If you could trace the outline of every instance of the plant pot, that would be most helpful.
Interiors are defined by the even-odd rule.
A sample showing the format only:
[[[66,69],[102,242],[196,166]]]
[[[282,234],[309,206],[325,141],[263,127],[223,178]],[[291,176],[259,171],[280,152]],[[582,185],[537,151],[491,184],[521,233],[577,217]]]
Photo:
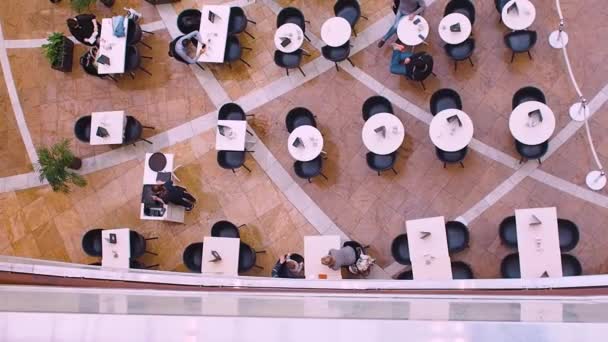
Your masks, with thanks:
[[[116,0],[99,0],[107,7],[112,7],[114,5],[115,1]]]
[[[76,157],[74,157],[74,158],[68,167],[69,168],[73,170],[79,170],[82,166],[82,161],[80,158]]]
[[[51,66],[53,69],[58,70],[64,72],[72,72],[73,57],[74,43],[66,37],[63,37],[62,50],[62,54],[60,62]]]

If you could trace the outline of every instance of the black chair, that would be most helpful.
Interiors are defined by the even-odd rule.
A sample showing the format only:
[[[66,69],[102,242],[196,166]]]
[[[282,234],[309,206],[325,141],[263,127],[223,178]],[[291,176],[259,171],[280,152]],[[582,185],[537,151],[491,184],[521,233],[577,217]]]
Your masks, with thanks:
[[[311,179],[315,177],[320,175],[327,180],[329,179],[322,173],[323,157],[320,155],[314,159],[310,161],[302,162],[304,161],[295,161],[293,165],[294,171],[299,178],[307,179],[309,183],[313,183]]]
[[[521,278],[520,268],[519,257],[518,253],[514,253],[509,255],[508,255],[502,260],[500,268],[502,277],[505,278],[512,279]]]
[[[389,100],[382,96],[372,96],[367,99],[364,103],[362,107],[362,115],[365,122],[372,116],[379,113],[389,113],[393,114],[394,113],[392,105]]]
[[[391,252],[393,257],[397,263],[404,265],[410,265],[411,263],[407,234],[401,234],[396,237],[392,242],[391,247]]]
[[[215,223],[212,227],[211,232],[211,236],[213,237],[236,238],[240,238],[239,228],[243,227],[244,225],[238,227],[234,224],[228,221],[223,220]]]
[[[561,256],[562,272],[563,276],[578,276],[582,275],[582,267],[578,259],[572,255],[566,254],[562,254]]]
[[[411,63],[415,63],[412,71],[411,75],[406,75],[406,79],[407,78],[413,81],[419,82],[424,90],[426,90],[426,88],[423,81],[431,75],[435,75],[433,71],[434,63],[432,56],[424,52],[420,52],[419,58]]]
[[[473,3],[469,0],[451,0],[446,6],[444,12],[444,16],[453,13],[460,13],[464,15],[468,18],[472,26],[475,21],[475,8]]]
[[[404,271],[397,275],[396,279],[399,280],[413,280],[413,273],[410,269],[410,271]]]
[[[123,144],[126,145],[131,144],[135,145],[135,143],[141,140],[146,142],[152,145],[152,142],[146,139],[142,138],[143,130],[144,128],[151,129],[156,129],[151,126],[145,126],[140,123],[137,119],[132,116],[127,116],[127,120],[124,133],[124,140]]]
[[[90,256],[97,257],[102,257],[102,229],[92,229],[85,233],[82,239],[81,245],[85,253]]]
[[[175,47],[179,39],[180,39],[184,36],[180,36],[171,41],[169,45],[169,55],[178,61],[183,63],[185,64],[189,64],[189,63],[180,57],[177,53]],[[203,70],[205,70],[203,66],[199,63],[197,61],[196,65]]]
[[[138,23],[131,19],[129,19],[127,34],[127,45],[136,45],[138,42],[151,49],[153,48],[151,46],[142,41],[143,33],[154,34],[154,32],[144,31]]]
[[[468,60],[473,68],[474,65],[472,61],[471,56],[475,48],[475,40],[472,38],[470,38],[459,44],[446,44],[444,47],[447,55],[454,60],[454,71],[458,70],[457,69],[458,61],[462,61],[468,59]]]
[[[317,128],[315,117],[313,113],[306,108],[302,107],[296,107],[288,112],[285,120],[287,130],[290,133],[296,128],[300,126],[309,125]]]
[[[537,40],[537,32],[528,30],[520,30],[512,32],[505,34],[504,41],[508,48],[512,50],[511,64],[513,61],[516,53],[520,53],[527,52],[530,59],[532,60],[530,50],[535,44]]]
[[[458,221],[448,221],[445,225],[447,238],[448,250],[450,254],[457,253],[462,251],[469,247],[469,233],[468,229],[466,225]]]
[[[136,260],[132,259],[130,259],[129,266],[129,268],[134,269],[148,269],[160,266],[159,264],[149,265],[149,266],[142,263]]]
[[[295,69],[296,67],[301,72],[304,77],[306,77],[306,75],[300,66],[303,58],[303,52],[300,48],[296,51],[291,53],[285,53],[275,49],[274,56],[274,61],[276,65],[286,70],[287,76],[289,76],[289,68]]]
[[[138,69],[143,71],[149,75],[152,76],[150,72],[141,66],[141,59],[144,58],[148,59],[152,59],[152,57],[144,56],[140,55],[140,54],[136,47],[130,45],[126,47],[125,68],[125,72],[128,73],[133,80],[135,78],[134,71]]]
[[[391,170],[397,175],[397,171],[393,168],[396,161],[397,151],[387,155],[382,155],[376,154],[372,152],[367,152],[366,157],[367,164],[372,170],[376,171],[379,176],[382,171]]]
[[[259,269],[264,269],[264,268],[256,264],[257,256],[258,253],[267,253],[263,250],[261,251],[257,251],[249,245],[245,243],[241,242],[240,245],[239,250],[238,269],[238,273],[243,273],[248,271],[255,267]]]
[[[347,241],[345,241],[342,246],[345,247],[351,247],[355,250],[356,254],[356,258],[358,259],[361,251],[363,252],[367,251],[365,250],[371,246],[368,245],[364,246],[359,243],[359,242],[351,240]]]
[[[515,216],[509,216],[502,220],[499,226],[499,236],[502,244],[508,247],[513,249],[517,249],[518,247],[517,233]]]
[[[202,260],[203,242],[197,242],[199,243],[194,243],[187,246],[183,253],[183,262],[186,267],[192,272],[201,273]]]
[[[360,5],[357,0],[338,0],[334,6],[334,13],[336,17],[341,17],[348,21],[352,29],[354,35],[357,36],[355,26],[359,19],[362,18],[368,20],[368,18],[362,15]]]
[[[74,128],[74,133],[77,139],[82,142],[86,143],[90,143],[91,119],[91,115],[87,115],[79,118],[76,122]]]
[[[256,24],[256,22],[248,19],[244,11],[241,7],[230,7],[230,14],[228,24],[228,35],[238,34],[244,32],[248,35],[253,39],[256,38],[246,30],[248,23]]]
[[[531,101],[535,101],[540,102],[546,104],[546,99],[544,93],[539,89],[532,86],[528,86],[518,89],[513,96],[512,101],[512,109],[515,109],[519,105],[525,102]]]
[[[568,252],[575,248],[579,241],[580,235],[579,230],[576,224],[570,220],[564,219],[558,219],[558,232],[561,252]]]
[[[293,7],[288,7],[281,9],[277,16],[276,26],[277,28],[287,23],[291,23],[299,26],[302,30],[305,38],[310,42],[310,37],[307,37],[305,29],[305,24],[309,21],[306,21],[304,16],[302,12],[298,9]]]
[[[87,51],[84,55],[82,55],[79,61],[79,63],[83,69],[86,74],[100,78],[105,79],[103,78],[108,78],[114,81],[115,82],[119,82],[114,77],[108,74],[99,74],[98,71],[97,67],[93,64],[94,59],[96,58],[91,56],[90,52]]]
[[[437,90],[431,97],[430,102],[430,110],[433,116],[442,111],[448,109],[455,109],[462,110],[462,102],[460,97],[458,93],[452,89],[446,88]]]
[[[242,108],[238,104],[230,102],[225,104],[221,106],[218,112],[218,120],[230,120],[245,121],[247,116]]]
[[[510,1],[511,0],[494,0],[496,9],[499,14],[499,21],[502,21],[502,12],[503,8],[506,4],[506,3]]]
[[[239,60],[241,61],[249,67],[252,66],[242,58],[242,49],[251,50],[253,49],[246,47],[242,47],[237,37],[235,36],[229,36],[227,40],[225,49],[224,62],[228,63],[228,64],[231,69],[231,62]]]
[[[350,51],[350,42],[348,42],[340,47],[322,46],[322,55],[327,59],[335,63],[336,70],[339,71],[338,62],[341,62],[347,59],[354,68],[354,64],[349,57]]]
[[[177,26],[180,32],[187,34],[200,29],[200,23],[202,15],[201,11],[197,9],[186,9],[179,14],[177,20]]]
[[[436,147],[436,155],[441,162],[443,162],[443,167],[446,168],[448,164],[459,163],[462,168],[464,168],[463,160],[466,156],[468,151],[468,146],[460,150],[451,152],[442,150]]]
[[[149,254],[157,256],[159,254],[151,252],[146,249],[147,241],[152,240],[157,240],[159,237],[146,238],[142,235],[136,232],[137,231],[130,230],[130,243],[131,259],[135,259],[145,254]]]
[[[474,279],[474,276],[472,270],[468,264],[464,262],[458,261],[454,261],[456,262],[451,262],[452,278],[455,279]]]
[[[217,156],[217,161],[219,166],[225,169],[230,169],[234,174],[236,169],[243,167],[249,172],[251,171],[245,164],[245,155],[247,151],[218,151]]]
[[[540,165],[542,163],[541,158],[545,155],[548,150],[549,145],[549,141],[546,141],[540,144],[536,145],[530,145],[524,144],[516,140],[515,141],[516,149],[518,153],[519,153],[521,157],[519,162],[520,164],[530,159],[537,159]]]

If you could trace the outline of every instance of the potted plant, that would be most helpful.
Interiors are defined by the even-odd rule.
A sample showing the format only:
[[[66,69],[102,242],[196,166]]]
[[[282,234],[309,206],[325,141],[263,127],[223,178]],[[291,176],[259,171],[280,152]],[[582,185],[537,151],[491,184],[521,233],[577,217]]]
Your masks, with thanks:
[[[87,8],[97,0],[70,0],[72,8],[79,13],[86,8]]]
[[[43,53],[51,65],[53,69],[65,72],[71,72],[72,68],[73,56],[74,43],[66,37],[61,32],[53,32],[48,38],[48,43],[42,45]]]
[[[78,169],[82,166],[82,160],[74,156],[69,147],[69,141],[64,139],[51,147],[42,147],[37,150],[39,160],[38,161],[37,170],[39,173],[41,183],[45,179],[48,181],[54,191],[60,191],[66,193],[70,191],[69,183],[82,187],[87,184],[85,179],[74,171]]]

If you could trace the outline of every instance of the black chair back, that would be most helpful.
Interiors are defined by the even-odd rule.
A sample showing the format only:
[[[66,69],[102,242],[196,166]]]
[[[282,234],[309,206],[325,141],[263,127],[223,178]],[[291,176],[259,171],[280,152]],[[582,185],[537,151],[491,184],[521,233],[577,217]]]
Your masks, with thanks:
[[[430,110],[433,116],[440,112],[447,109],[462,109],[462,103],[461,99],[459,95],[455,90],[447,88],[437,90],[431,97],[430,102]]]
[[[82,55],[79,61],[79,63],[82,67],[86,74],[98,77],[103,78],[104,75],[99,75],[97,67],[93,64],[94,58],[93,56],[92,58],[90,52],[87,51],[84,55]]]
[[[275,49],[274,56],[274,61],[276,65],[282,68],[296,68],[300,66],[303,57],[303,53],[301,49],[291,53],[285,53]]]
[[[502,10],[506,3],[510,1],[511,0],[494,0],[496,9],[499,14],[502,15]]]
[[[130,252],[131,258],[135,259],[141,256],[145,253],[146,249],[146,241],[144,237],[140,234],[135,231],[131,230],[130,231]]]
[[[304,33],[305,31],[305,18],[303,14],[299,9],[292,7],[286,7],[281,10],[277,16],[276,26],[277,28],[287,23],[291,23],[297,25],[301,28]]]
[[[223,220],[215,223],[212,227],[211,232],[211,236],[213,237],[236,238],[240,238],[240,234],[237,226],[232,223],[228,221]]]
[[[307,125],[314,126],[312,127],[317,127],[315,118],[312,112],[306,108],[302,107],[296,107],[288,112],[285,120],[287,130],[290,133],[296,128],[300,126]]]
[[[393,169],[396,161],[397,151],[387,155],[382,155],[376,154],[372,152],[368,152],[366,155],[366,161],[369,168],[377,172],[387,171],[385,170]]]
[[[396,262],[403,265],[410,265],[411,263],[407,234],[401,234],[396,237],[393,241],[391,245],[391,251],[392,255]]]
[[[549,145],[549,141],[546,141],[540,144],[536,145],[530,145],[524,144],[516,140],[516,149],[522,158],[529,159],[539,159],[545,155],[548,150]]]
[[[224,62],[232,62],[236,61],[240,59],[242,55],[242,48],[239,39],[235,36],[228,36],[225,49]]]
[[[135,46],[129,45],[126,48],[125,68],[125,72],[129,72],[138,69],[141,63],[141,56],[138,50]]]
[[[515,216],[509,216],[502,220],[499,226],[499,236],[503,245],[513,249],[518,249],[517,233],[516,226],[516,221]]]
[[[139,24],[132,19],[128,19],[129,22],[127,32],[127,44],[130,45],[134,45],[141,41],[141,40],[143,36],[143,32]]]
[[[201,273],[202,259],[203,243],[199,241],[198,243],[194,243],[187,246],[183,253],[183,262],[186,267],[192,272],[197,273]]]
[[[230,12],[228,26],[228,34],[236,34],[241,33],[245,31],[248,23],[246,15],[244,11],[241,7],[231,7]]]
[[[466,147],[460,150],[451,152],[442,150],[436,147],[436,154],[439,160],[443,162],[444,164],[461,163],[464,159],[466,156],[468,151],[468,147]]]
[[[561,256],[562,272],[563,276],[578,276],[582,275],[582,267],[578,259],[572,255],[568,254],[562,254]]]
[[[124,144],[132,144],[138,141],[141,137],[143,133],[143,127],[141,123],[137,119],[132,116],[127,116],[127,120],[125,128],[124,137]]]
[[[575,248],[579,241],[580,235],[579,230],[576,224],[570,220],[564,219],[558,219],[558,232],[561,252],[568,252]]]
[[[82,248],[87,255],[95,257],[102,257],[102,229],[92,229],[85,233],[83,237],[81,242]]]
[[[425,52],[421,52],[418,58],[419,61],[413,61],[410,63],[415,63],[412,70],[411,79],[415,81],[423,81],[430,76],[433,72],[434,61],[431,55],[430,55]]]
[[[474,276],[472,270],[468,264],[464,262],[458,261],[456,261],[451,263],[452,277],[454,279],[474,279]]]
[[[310,161],[302,162],[304,161],[295,161],[293,167],[294,167],[294,171],[298,177],[305,179],[310,179],[320,175],[322,171],[323,159],[321,155]]]
[[[512,109],[515,109],[519,105],[525,102],[531,101],[535,101],[540,102],[546,104],[546,99],[544,93],[539,89],[532,86],[528,86],[518,89],[513,96],[512,101]]]
[[[389,113],[394,114],[392,105],[389,100],[382,96],[372,96],[367,99],[364,103],[362,107],[362,114],[364,121],[366,121],[375,114],[382,113]]]
[[[350,51],[350,42],[343,45],[338,47],[324,46],[322,48],[322,55],[327,59],[334,62],[340,62],[345,60],[349,57]]]
[[[413,272],[411,271],[404,271],[399,274],[396,279],[401,280],[413,280]]]
[[[197,9],[186,9],[179,14],[177,20],[177,26],[180,32],[187,34],[200,29],[200,23],[202,15],[201,11]]]
[[[238,104],[234,103],[226,103],[219,108],[218,115],[218,120],[233,120],[246,121],[246,115],[244,111]]]
[[[518,253],[514,253],[509,255],[508,255],[502,260],[501,265],[501,274],[503,278],[514,279],[521,278],[520,268],[519,257]]]
[[[529,51],[535,44],[537,40],[537,32],[528,30],[519,30],[517,31],[511,32],[505,35],[504,39],[505,43],[512,51],[516,53],[525,52]]]
[[[91,119],[91,115],[87,115],[79,118],[76,122],[74,128],[74,133],[77,139],[82,142],[86,143],[90,143]]]
[[[450,254],[460,252],[468,248],[469,242],[469,233],[468,229],[466,225],[458,221],[448,221],[445,226],[446,228],[446,234],[447,238],[448,250]]]
[[[472,25],[474,24],[476,15],[475,10],[474,4],[469,0],[451,0],[446,6],[444,12],[444,16],[453,13],[460,13],[466,16],[470,21]]]
[[[243,166],[245,161],[245,151],[218,151],[217,156],[217,161],[219,166],[223,168],[232,170],[237,169]]]
[[[463,42],[459,44],[446,44],[444,47],[447,55],[451,58],[457,61],[461,61],[469,58],[472,54],[475,48],[475,41],[473,38],[469,38]]]
[[[361,9],[358,0],[338,0],[334,6],[334,13],[336,17],[341,17],[348,21],[351,27],[353,29],[361,16]]]
[[[239,249],[238,272],[243,273],[248,271],[252,269],[256,264],[256,260],[257,258],[255,250],[252,247],[245,243],[241,242]]]

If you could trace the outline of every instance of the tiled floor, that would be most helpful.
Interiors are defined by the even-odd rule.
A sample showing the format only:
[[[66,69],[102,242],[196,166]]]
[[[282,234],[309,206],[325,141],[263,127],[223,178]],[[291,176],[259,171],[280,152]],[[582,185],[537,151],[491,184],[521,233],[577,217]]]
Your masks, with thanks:
[[[428,136],[428,125],[414,117],[422,115],[413,107],[394,105],[395,111],[406,127],[406,139],[399,153],[396,176],[389,171],[378,176],[367,167],[361,136],[361,104],[373,94],[369,83],[351,77],[361,71],[402,98],[427,111],[431,93],[446,86],[460,92],[465,110],[475,122],[475,139],[517,158],[508,126],[512,94],[523,85],[540,86],[557,118],[556,134],[570,122],[567,110],[576,97],[567,77],[562,54],[548,46],[546,37],[558,24],[553,2],[536,0],[537,18],[532,28],[540,35],[531,60],[520,54],[512,65],[501,37],[509,31],[500,23],[492,1],[476,1],[474,68],[462,61],[456,70],[445,54],[436,30],[446,1],[435,1],[424,13],[432,28],[428,46],[418,48],[434,55],[436,77],[428,78],[426,90],[388,72],[390,47],[377,48],[375,42],[351,57],[359,70],[332,68],[296,87],[293,81],[301,78],[296,69],[289,78],[273,62],[276,16],[269,0],[258,0],[245,7],[246,14],[258,24],[247,25],[255,40],[242,33],[238,38],[254,51],[245,51],[243,58],[251,64],[251,69],[239,61],[230,66],[208,66],[214,79],[201,78],[206,82],[217,82],[233,101],[275,82],[290,88],[283,94],[263,93],[260,98],[246,99],[255,116],[250,125],[280,164],[322,211],[349,237],[371,246],[370,251],[383,269],[394,262],[390,254],[391,239],[405,231],[404,220],[440,215],[450,221],[464,214],[517,171],[493,159],[490,152],[470,149],[463,169],[457,166],[441,167]],[[216,166],[213,131],[207,131],[164,149],[176,153],[181,181],[200,201],[183,225],[142,221],[138,218],[143,156],[128,156],[128,161],[86,175],[89,185],[67,195],[54,193],[46,186],[0,193],[0,254],[88,263],[96,261],[85,256],[80,245],[82,234],[92,228],[130,227],[148,236],[159,236],[160,240],[150,242],[150,248],[160,256],[143,258],[145,264],[159,263],[162,270],[186,271],[180,259],[184,248],[208,235],[212,223],[223,218],[249,226],[241,231],[243,239],[255,248],[269,251],[257,261],[267,269],[250,274],[268,276],[276,257],[286,252],[302,252],[303,236],[319,233],[288,199],[292,194],[280,191],[280,180],[249,156],[247,162],[253,173],[240,170],[235,175]],[[154,48],[138,47],[143,54],[155,57],[143,64],[154,76],[138,72],[135,80],[125,78],[116,83],[84,75],[77,63],[85,48],[76,46],[74,71],[67,75],[50,69],[38,48],[8,49],[7,54],[25,119],[35,147],[68,137],[78,157],[101,156],[109,147],[92,147],[73,140],[73,121],[93,111],[124,110],[157,129],[145,135],[160,134],[216,109],[200,82],[191,69],[167,57],[168,31],[163,29],[144,39]],[[585,274],[608,273],[608,256],[602,231],[608,212],[605,202],[596,204],[581,198],[582,188],[574,196],[527,177],[468,224],[471,231],[471,248],[452,258],[469,262],[478,278],[498,278],[500,260],[509,252],[498,240],[498,224],[516,208],[557,206],[558,216],[576,221],[581,231],[581,243],[571,252],[581,260]],[[562,2],[570,36],[569,52],[577,79],[589,101],[608,81],[608,48],[600,43],[606,35],[607,14],[601,0],[581,2]],[[328,157],[323,170],[329,180],[315,179],[311,184],[296,178],[286,144],[285,114],[293,107],[305,106],[316,114]],[[65,18],[73,14],[65,0],[55,6],[46,1],[1,1],[0,17],[5,39],[43,39],[50,31],[65,31]],[[583,188],[584,177],[593,165],[583,129],[578,131],[538,168]],[[5,87],[0,87],[0,108],[2,112],[0,160],[3,164],[0,177],[17,175],[31,170]],[[307,32],[319,38],[322,23],[334,13],[332,0],[275,0],[281,6],[298,6],[309,21]],[[362,13],[370,18],[360,20],[356,28],[359,35],[390,13],[390,0],[362,0]],[[605,104],[589,123],[602,161],[608,157],[608,110]],[[98,3],[93,11],[101,17],[120,12],[125,5],[141,10],[147,23],[161,20],[157,9],[142,0],[120,0],[110,11]],[[183,0],[165,8],[166,13],[209,4],[232,2],[227,0]],[[308,43],[304,47],[313,55],[304,61],[309,64],[321,53]]]

